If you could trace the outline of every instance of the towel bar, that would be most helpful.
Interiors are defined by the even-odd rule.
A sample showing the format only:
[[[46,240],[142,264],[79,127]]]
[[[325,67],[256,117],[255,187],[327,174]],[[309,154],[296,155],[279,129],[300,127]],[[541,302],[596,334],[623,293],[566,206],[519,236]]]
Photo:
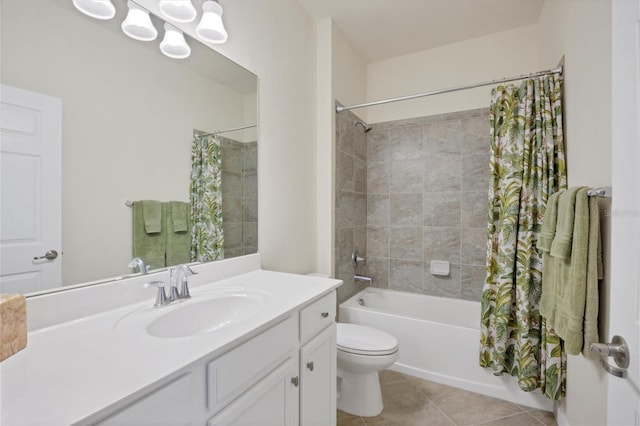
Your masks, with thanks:
[[[612,196],[612,187],[608,186],[610,187],[605,187],[593,188],[588,190],[587,195],[591,197],[593,196],[600,197],[611,198]]]

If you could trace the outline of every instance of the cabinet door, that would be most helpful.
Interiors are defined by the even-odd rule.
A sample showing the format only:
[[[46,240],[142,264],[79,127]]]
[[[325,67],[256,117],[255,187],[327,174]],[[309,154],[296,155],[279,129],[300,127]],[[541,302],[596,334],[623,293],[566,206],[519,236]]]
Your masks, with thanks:
[[[300,422],[302,426],[336,426],[336,325],[333,323],[308,343],[302,347],[300,361],[301,380],[300,397]]]
[[[242,396],[225,408],[208,422],[208,426],[222,425],[271,426],[294,426],[298,424],[299,408],[299,384],[298,361],[297,356],[290,358],[251,388]]]

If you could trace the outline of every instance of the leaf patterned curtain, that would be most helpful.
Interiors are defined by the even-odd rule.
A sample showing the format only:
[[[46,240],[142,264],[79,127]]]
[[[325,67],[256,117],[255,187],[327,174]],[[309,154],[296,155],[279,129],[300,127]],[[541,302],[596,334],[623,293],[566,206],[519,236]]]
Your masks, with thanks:
[[[192,164],[190,190],[191,220],[192,226],[191,261],[211,261],[225,258],[223,248],[224,243],[222,215],[221,170],[222,153],[219,140],[213,135],[194,136],[192,147]]]
[[[547,326],[538,309],[541,294],[542,256],[536,247],[548,198],[551,194],[567,186],[563,143],[562,110],[562,80],[558,73],[541,78],[524,81],[520,86],[510,85],[500,86],[493,90],[490,111],[491,154],[490,165],[492,181],[488,199],[489,206],[487,256],[487,276],[481,300],[481,333],[480,366],[491,369],[496,376],[505,373],[517,377],[521,390],[532,391],[540,387],[545,397],[559,400],[565,393],[566,357],[562,340]]]

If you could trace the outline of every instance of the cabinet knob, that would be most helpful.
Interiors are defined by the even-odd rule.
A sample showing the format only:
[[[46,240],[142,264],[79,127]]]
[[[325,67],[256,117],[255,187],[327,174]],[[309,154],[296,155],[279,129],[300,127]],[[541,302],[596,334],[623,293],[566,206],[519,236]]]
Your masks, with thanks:
[[[312,371],[314,370],[314,364],[311,360],[311,362],[308,362],[306,365],[309,370]]]
[[[327,318],[329,314],[328,312],[322,312],[321,315],[322,318]]]
[[[300,377],[296,376],[291,379],[291,383],[296,387],[300,386],[299,385],[299,378]]]

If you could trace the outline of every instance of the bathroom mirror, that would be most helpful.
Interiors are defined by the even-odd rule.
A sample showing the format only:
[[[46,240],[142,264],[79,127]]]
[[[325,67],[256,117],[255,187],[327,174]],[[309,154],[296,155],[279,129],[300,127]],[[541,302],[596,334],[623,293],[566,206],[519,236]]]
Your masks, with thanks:
[[[2,45],[1,79],[3,84],[59,98],[62,108],[62,285],[102,281],[136,272],[128,266],[132,256],[132,208],[126,205],[127,200],[189,201],[191,144],[195,130],[210,132],[256,124],[257,116],[257,77],[253,74],[200,42],[185,36],[192,50],[190,58],[179,60],[164,56],[158,46],[164,35],[163,21],[152,15],[159,36],[154,41],[144,42],[131,39],[119,28],[127,13],[127,0],[112,0],[118,12],[113,20],[103,21],[90,18],[77,11],[70,0],[3,0],[1,17]],[[225,258],[257,251],[257,167],[253,166],[246,172],[230,169],[243,161],[242,149],[232,150],[226,162],[223,143],[223,167],[233,177],[223,181],[223,204],[225,235]],[[257,129],[253,128],[221,134],[233,147],[254,146],[244,157],[256,162]],[[229,219],[234,212],[244,216],[244,220]],[[251,191],[254,195],[248,205],[242,205]],[[226,211],[224,199],[235,200]],[[236,244],[227,251],[227,244]]]

